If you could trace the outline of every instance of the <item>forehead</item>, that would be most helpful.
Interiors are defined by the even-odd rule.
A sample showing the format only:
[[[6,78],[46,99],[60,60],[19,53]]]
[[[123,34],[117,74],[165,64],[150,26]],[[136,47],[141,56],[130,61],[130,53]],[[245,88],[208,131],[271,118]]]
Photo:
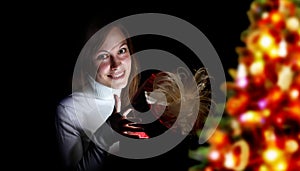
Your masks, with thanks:
[[[100,47],[100,50],[107,50],[107,51],[111,50],[118,45],[124,42],[125,40],[126,42],[126,38],[123,32],[117,27],[113,27],[108,33],[105,38],[104,42],[103,43]]]

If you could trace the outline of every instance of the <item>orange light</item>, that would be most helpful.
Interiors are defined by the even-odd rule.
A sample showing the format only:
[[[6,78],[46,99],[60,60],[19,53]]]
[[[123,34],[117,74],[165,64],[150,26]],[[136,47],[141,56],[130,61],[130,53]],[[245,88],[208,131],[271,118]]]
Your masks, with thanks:
[[[270,92],[269,97],[272,102],[275,102],[280,100],[283,94],[280,89],[272,89],[274,90]]]
[[[296,101],[292,103],[291,103],[288,108],[288,111],[290,111],[292,115],[298,119],[300,119],[300,108],[299,104],[300,106],[300,101]]]
[[[299,90],[294,88],[295,89],[291,89],[289,93],[289,95],[291,99],[295,100],[299,98]]]
[[[211,167],[206,167],[204,171],[213,171],[213,168]]]
[[[219,130],[216,130],[209,140],[208,141],[212,144],[217,145],[215,146],[219,146],[225,143],[226,141],[226,133],[223,132]]]
[[[242,93],[237,96],[232,97],[228,99],[226,106],[226,108],[227,112],[231,115],[235,115],[239,114],[239,113],[244,111],[244,109],[246,106],[248,102],[249,98],[248,94]]]

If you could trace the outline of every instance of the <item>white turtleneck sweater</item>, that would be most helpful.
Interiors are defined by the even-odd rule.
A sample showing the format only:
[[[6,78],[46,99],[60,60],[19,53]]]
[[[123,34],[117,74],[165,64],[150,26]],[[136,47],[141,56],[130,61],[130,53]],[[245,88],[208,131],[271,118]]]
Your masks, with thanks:
[[[115,103],[113,94],[120,96],[121,90],[116,90],[98,83],[93,79],[89,77],[89,85],[85,87],[82,91],[74,92],[69,96],[61,101],[57,107],[56,126],[58,138],[63,164],[68,169],[89,170],[97,169],[102,166],[102,162],[106,155],[106,152],[93,143],[91,143],[91,138],[101,136],[101,134],[109,134],[110,131],[107,131],[107,128],[101,128],[102,125],[111,114],[113,111]],[[118,144],[116,143],[112,149],[117,149]],[[97,130],[97,136],[93,135]]]

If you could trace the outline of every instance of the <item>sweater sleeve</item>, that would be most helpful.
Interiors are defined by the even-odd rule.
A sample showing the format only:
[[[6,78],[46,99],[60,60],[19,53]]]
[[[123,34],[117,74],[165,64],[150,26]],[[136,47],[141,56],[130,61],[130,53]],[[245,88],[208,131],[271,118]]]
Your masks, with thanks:
[[[74,119],[74,108],[62,105],[58,105],[56,115],[56,126],[57,136],[62,163],[64,169],[72,171],[74,170],[81,171],[89,171],[98,170],[103,167],[104,161],[107,155],[107,152],[101,148],[92,141],[91,140],[85,151],[81,135],[82,133],[77,126]],[[101,126],[99,129],[101,130]]]

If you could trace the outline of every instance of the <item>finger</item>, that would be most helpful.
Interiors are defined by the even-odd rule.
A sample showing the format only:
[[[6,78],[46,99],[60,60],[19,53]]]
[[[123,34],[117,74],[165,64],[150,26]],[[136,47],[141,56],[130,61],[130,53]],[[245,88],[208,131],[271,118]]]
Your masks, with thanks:
[[[139,139],[139,136],[137,135],[130,135],[132,134],[127,131],[123,131],[125,132],[122,132],[122,136],[123,135],[130,138]]]
[[[134,109],[130,108],[128,109],[124,112],[123,113],[122,115],[126,118],[129,113]]]
[[[120,98],[116,95],[114,94],[115,101],[115,105],[116,113],[119,113],[121,110],[121,103]]]
[[[144,128],[133,124],[128,123],[130,124],[125,124],[123,128],[123,130],[129,131],[140,132],[144,131]]]
[[[125,131],[123,132],[125,135],[126,136],[133,138],[146,139],[150,137],[144,132],[137,132]]]
[[[142,124],[138,124],[127,120],[126,119],[122,119],[121,121],[120,119],[120,129],[124,131],[135,131],[137,132],[144,131],[144,128]]]

